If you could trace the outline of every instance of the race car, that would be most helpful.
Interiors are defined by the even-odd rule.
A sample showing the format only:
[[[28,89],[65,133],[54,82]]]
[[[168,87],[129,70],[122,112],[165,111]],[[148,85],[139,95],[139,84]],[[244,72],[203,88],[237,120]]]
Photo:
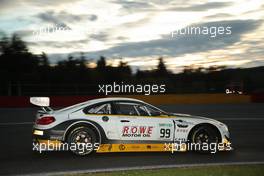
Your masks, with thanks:
[[[49,97],[31,97],[30,102],[35,105],[39,106],[43,109],[38,111],[33,129],[33,150],[69,150],[78,155],[87,155],[93,152],[101,153],[106,152],[156,152],[167,151],[171,152],[178,151],[187,151],[191,150],[214,153],[217,151],[226,151],[232,149],[228,127],[224,123],[204,117],[166,112],[152,105],[137,99],[114,97],[94,99],[58,110],[54,110],[49,107]]]

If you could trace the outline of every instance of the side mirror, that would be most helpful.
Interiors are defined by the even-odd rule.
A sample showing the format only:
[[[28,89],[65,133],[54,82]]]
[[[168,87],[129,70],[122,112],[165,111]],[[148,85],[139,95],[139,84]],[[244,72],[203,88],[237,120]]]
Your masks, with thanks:
[[[30,103],[38,106],[44,107],[48,107],[50,104],[50,98],[48,97],[30,97]]]

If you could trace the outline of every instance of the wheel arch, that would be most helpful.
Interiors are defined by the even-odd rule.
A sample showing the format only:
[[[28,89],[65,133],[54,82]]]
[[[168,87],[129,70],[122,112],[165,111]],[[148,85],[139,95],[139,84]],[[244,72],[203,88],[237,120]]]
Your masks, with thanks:
[[[192,127],[188,135],[187,140],[188,141],[190,142],[191,140],[192,135],[196,129],[197,129],[202,126],[208,126],[212,128],[212,129],[216,131],[217,135],[217,136],[219,139],[219,141],[222,141],[222,136],[220,130],[217,128],[218,127],[210,123],[199,123],[201,124],[196,124],[196,125]]]
[[[88,121],[83,121],[83,120],[81,121],[77,121],[69,125],[65,131],[63,137],[63,141],[66,141],[68,137],[68,136],[73,129],[83,126],[87,127],[93,130],[96,134],[99,139],[99,143],[101,144],[102,143],[106,140],[106,136],[104,131],[102,127],[99,124]]]

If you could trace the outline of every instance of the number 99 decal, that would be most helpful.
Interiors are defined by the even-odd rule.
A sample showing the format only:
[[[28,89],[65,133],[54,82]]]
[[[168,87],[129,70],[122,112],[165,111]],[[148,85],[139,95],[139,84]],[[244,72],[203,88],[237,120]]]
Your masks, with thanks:
[[[170,138],[170,129],[166,129],[162,128],[160,130],[160,138]]]

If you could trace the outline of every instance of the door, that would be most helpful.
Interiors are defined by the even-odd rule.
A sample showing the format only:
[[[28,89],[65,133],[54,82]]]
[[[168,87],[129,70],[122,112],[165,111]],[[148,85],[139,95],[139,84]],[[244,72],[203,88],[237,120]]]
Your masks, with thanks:
[[[131,141],[143,143],[146,142],[153,141],[158,143],[160,141],[170,141],[173,139],[174,127],[172,119],[160,116],[155,116],[152,108],[144,104],[136,102],[130,101],[121,101],[114,103],[115,112],[118,118],[117,123],[117,127],[116,129],[120,139],[126,141],[126,142]]]

